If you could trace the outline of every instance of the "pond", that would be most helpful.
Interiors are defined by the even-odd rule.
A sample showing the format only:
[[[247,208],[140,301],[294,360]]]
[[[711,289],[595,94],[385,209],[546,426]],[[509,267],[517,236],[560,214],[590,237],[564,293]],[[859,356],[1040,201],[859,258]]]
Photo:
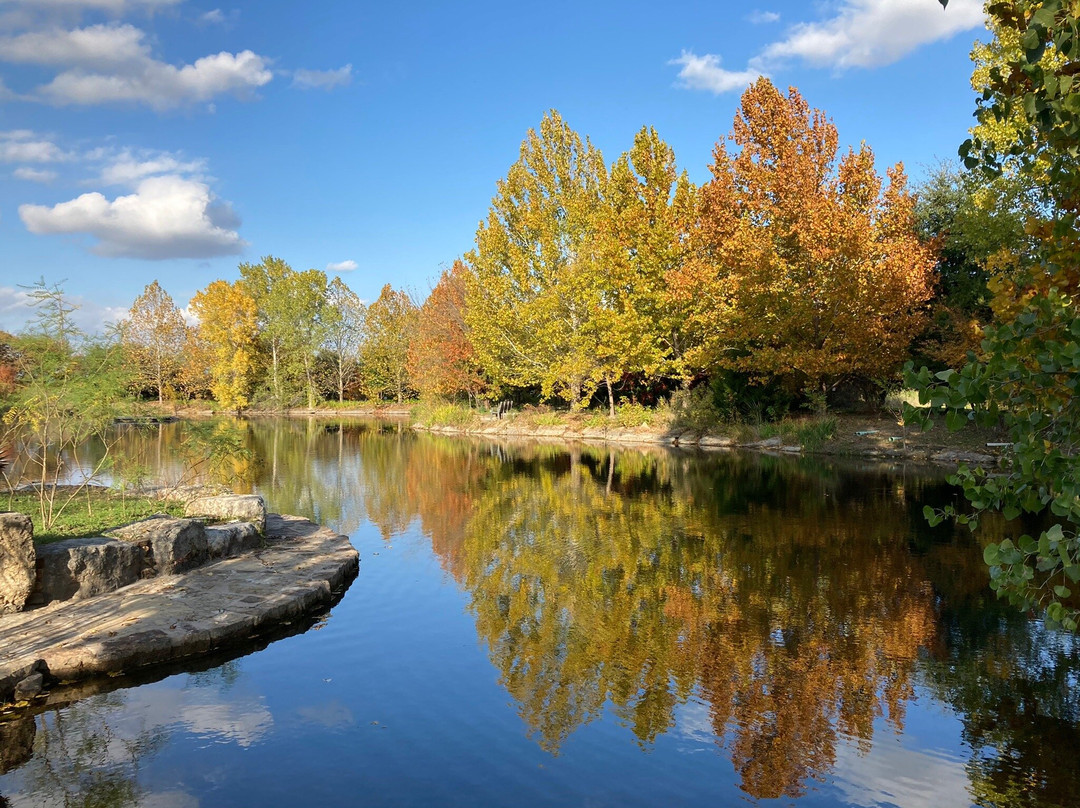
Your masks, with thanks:
[[[0,806],[517,806],[647,806],[757,804],[807,806],[1072,806],[1080,799],[1080,649],[1074,641],[997,600],[989,589],[980,545],[1008,528],[984,524],[985,537],[923,521],[922,506],[954,501],[940,470],[809,458],[532,443],[504,444],[415,433],[399,423],[291,420],[219,423],[253,451],[228,469],[235,489],[264,493],[272,509],[308,516],[350,536],[361,555],[360,575],[337,606],[305,630],[238,658],[209,660],[183,671],[94,684],[79,699],[5,725],[0,736]],[[125,432],[120,450],[158,474],[176,476],[185,424]]]

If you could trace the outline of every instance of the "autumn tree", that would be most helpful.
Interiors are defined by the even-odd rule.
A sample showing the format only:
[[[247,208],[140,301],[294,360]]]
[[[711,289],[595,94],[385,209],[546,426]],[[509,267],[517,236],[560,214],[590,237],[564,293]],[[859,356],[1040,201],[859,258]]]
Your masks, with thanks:
[[[599,303],[593,319],[598,353],[607,360],[605,379],[611,415],[615,411],[610,379],[634,372],[674,375],[681,371],[681,360],[688,345],[682,307],[673,305],[667,290],[667,276],[681,266],[686,257],[686,230],[694,215],[695,189],[685,173],[677,174],[674,152],[651,127],[642,128],[635,137],[633,148],[614,163],[604,186],[603,215],[597,220],[597,237],[601,253],[601,270],[593,276],[599,287]]]
[[[359,357],[365,329],[366,308],[358,296],[340,278],[335,277],[328,287],[325,319],[325,348],[333,358],[334,376],[339,403],[344,400],[344,391],[356,378],[359,371]]]
[[[947,424],[957,430],[972,422],[1004,427],[1010,437],[998,470],[961,468],[956,476],[975,512],[959,517],[970,524],[998,511],[1010,520],[1024,513],[1037,514],[1050,526],[1033,535],[1017,534],[986,547],[992,587],[1022,607],[1044,607],[1050,620],[1074,630],[1080,625],[1080,611],[1070,599],[1080,579],[1080,437],[1080,323],[1075,302],[1080,290],[1080,169],[1076,157],[1080,128],[1080,32],[1077,27],[1077,2],[1062,0],[1012,0],[987,7],[1000,61],[991,68],[975,112],[981,128],[959,150],[967,166],[994,178],[1013,172],[1043,185],[1045,215],[1027,220],[1026,231],[1036,239],[1030,272],[1015,275],[1011,305],[998,310],[999,321],[986,330],[980,356],[971,356],[963,368],[933,375],[925,368],[908,379],[920,388],[921,402],[949,409]],[[993,133],[1000,122],[1010,123],[1013,138],[998,138]],[[927,509],[935,521],[945,514]]]
[[[141,388],[152,387],[156,393],[159,403],[164,400],[166,390],[171,388],[181,362],[186,333],[186,325],[179,309],[165,290],[154,280],[133,303],[123,330],[123,343],[134,363],[136,381]]]
[[[422,395],[451,397],[465,393],[473,400],[484,389],[486,381],[477,360],[466,318],[466,282],[469,270],[462,261],[456,260],[450,268],[443,271],[437,283],[417,313],[415,334],[410,342],[408,360],[408,372],[414,386]]]
[[[873,154],[866,144],[837,160],[837,130],[821,111],[812,109],[793,87],[786,97],[763,77],[745,91],[730,137],[715,146],[711,181],[702,187],[690,261],[670,275],[675,299],[688,308],[691,325],[702,335],[690,358],[701,367],[731,368],[761,378],[786,377],[799,387],[823,395],[843,381],[856,381],[867,391],[877,382],[894,378],[906,358],[910,341],[923,325],[923,306],[929,298],[933,254],[916,238],[912,203],[902,166],[889,169],[885,188],[875,170]]]
[[[231,283],[216,279],[191,299],[191,308],[199,320],[199,337],[204,340],[213,358],[211,390],[221,408],[239,411],[248,406],[256,369],[257,305],[242,280]]]
[[[411,387],[408,371],[409,344],[415,325],[417,308],[405,291],[394,290],[388,283],[383,288],[378,299],[367,308],[365,336],[361,351],[361,379],[366,394],[371,397],[389,396],[399,403],[403,402]]]
[[[596,345],[597,330],[589,322],[599,304],[596,274],[603,271],[597,255],[596,222],[602,211],[601,193],[606,171],[601,153],[578,136],[554,109],[545,116],[538,130],[529,130],[517,160],[498,184],[487,219],[478,226],[475,249],[465,257],[473,272],[468,273],[466,318],[480,365],[501,385],[540,387],[544,397],[559,396],[576,405],[588,400],[605,370]]]

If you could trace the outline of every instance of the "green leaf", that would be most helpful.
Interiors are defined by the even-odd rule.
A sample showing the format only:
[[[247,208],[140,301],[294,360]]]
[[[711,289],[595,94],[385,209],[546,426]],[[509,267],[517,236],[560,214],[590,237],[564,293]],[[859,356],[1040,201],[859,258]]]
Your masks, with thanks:
[[[1064,586],[1059,585],[1054,587],[1054,592],[1056,596],[1063,599],[1067,598],[1071,596],[1071,590]]]

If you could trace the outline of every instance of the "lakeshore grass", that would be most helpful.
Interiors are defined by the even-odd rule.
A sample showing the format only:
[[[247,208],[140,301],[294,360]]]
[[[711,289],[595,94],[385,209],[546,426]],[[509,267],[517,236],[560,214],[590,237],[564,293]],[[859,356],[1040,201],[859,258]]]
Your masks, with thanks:
[[[126,494],[107,488],[92,486],[81,491],[67,502],[71,494],[59,488],[55,493],[54,510],[67,503],[48,530],[43,529],[38,491],[27,489],[0,493],[0,510],[13,511],[29,515],[34,523],[34,540],[37,545],[61,540],[99,536],[109,529],[159,513],[183,516],[183,504],[138,495]]]

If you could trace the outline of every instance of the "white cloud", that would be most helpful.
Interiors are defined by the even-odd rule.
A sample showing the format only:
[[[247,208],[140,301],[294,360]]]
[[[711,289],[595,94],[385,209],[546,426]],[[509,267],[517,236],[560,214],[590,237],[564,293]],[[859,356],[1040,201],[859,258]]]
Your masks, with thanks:
[[[51,182],[57,178],[57,172],[51,170],[37,169],[23,166],[15,169],[14,176],[19,179],[27,181],[46,183]]]
[[[228,204],[217,200],[205,183],[174,175],[148,177],[139,182],[135,193],[109,200],[99,192],[86,193],[72,200],[51,206],[24,204],[19,207],[19,215],[29,231],[36,234],[87,234],[99,240],[92,250],[99,255],[148,259],[201,258],[239,253],[246,244],[236,231],[239,221]]]
[[[324,71],[303,69],[298,69],[293,72],[293,79],[292,86],[302,89],[317,89],[330,90],[338,86],[346,86],[352,82],[352,64],[347,64],[340,69]]]
[[[983,0],[952,0],[946,10],[931,0],[843,0],[834,16],[821,22],[801,23],[790,28],[784,39],[767,46],[755,60],[751,60],[751,68],[796,58],[813,67],[829,67],[838,69],[879,67],[893,63],[925,44],[948,38],[958,33],[984,25]]]
[[[349,259],[339,262],[331,262],[327,264],[326,271],[332,273],[337,273],[357,270],[358,264],[355,260]]]
[[[145,44],[145,33],[132,25],[103,24],[71,30],[55,29],[25,32],[14,36],[0,38],[0,60],[16,63],[73,66],[92,68],[105,68],[149,60],[149,47]]]
[[[751,23],[756,25],[761,24],[770,24],[778,21],[782,17],[778,12],[759,10],[754,10],[747,15],[746,20]]]
[[[70,159],[70,155],[66,153],[51,141],[39,138],[31,130],[13,130],[0,133],[0,162],[46,163],[53,162],[58,162]]]
[[[63,72],[38,91],[42,97],[58,105],[74,104],[87,105],[116,102],[145,103],[158,110],[208,100],[222,93],[242,94],[269,83],[273,77],[268,60],[248,50],[235,54],[225,52],[200,58],[193,63],[179,68],[148,58],[134,63],[132,67],[109,73],[92,73],[77,69]]]
[[[205,159],[183,160],[176,155],[166,152],[143,152],[137,156],[128,151],[124,151],[112,157],[102,171],[100,181],[107,185],[135,185],[146,177],[165,174],[182,175],[194,175],[199,178],[206,170],[207,166]]]
[[[713,54],[698,55],[684,51],[680,58],[670,62],[682,66],[679,74],[680,86],[710,91],[717,94],[741,89],[760,75],[765,75],[794,59],[812,67],[838,69],[879,67],[894,63],[923,45],[948,38],[960,32],[985,25],[982,0],[952,0],[946,10],[932,0],[840,0],[830,6],[835,12],[823,21],[799,23],[790,27],[783,38],[768,45],[748,63],[745,71],[730,71],[721,67],[720,56]],[[747,19],[753,22],[775,22],[780,16],[772,12],[753,12]]]
[[[226,19],[225,15],[221,9],[216,8],[205,13],[200,16],[200,20],[204,22],[219,24],[224,23]]]
[[[102,305],[78,295],[65,295],[66,302],[76,307],[71,316],[75,326],[86,333],[100,333],[106,326],[120,321],[129,316],[129,310],[123,307]],[[36,314],[32,299],[25,289],[0,286],[0,330],[14,333],[24,330]]]
[[[700,56],[684,50],[680,57],[670,63],[682,66],[678,76],[682,86],[689,89],[706,90],[716,94],[742,90],[762,75],[758,70],[732,71],[722,68],[720,57],[711,53]]]

